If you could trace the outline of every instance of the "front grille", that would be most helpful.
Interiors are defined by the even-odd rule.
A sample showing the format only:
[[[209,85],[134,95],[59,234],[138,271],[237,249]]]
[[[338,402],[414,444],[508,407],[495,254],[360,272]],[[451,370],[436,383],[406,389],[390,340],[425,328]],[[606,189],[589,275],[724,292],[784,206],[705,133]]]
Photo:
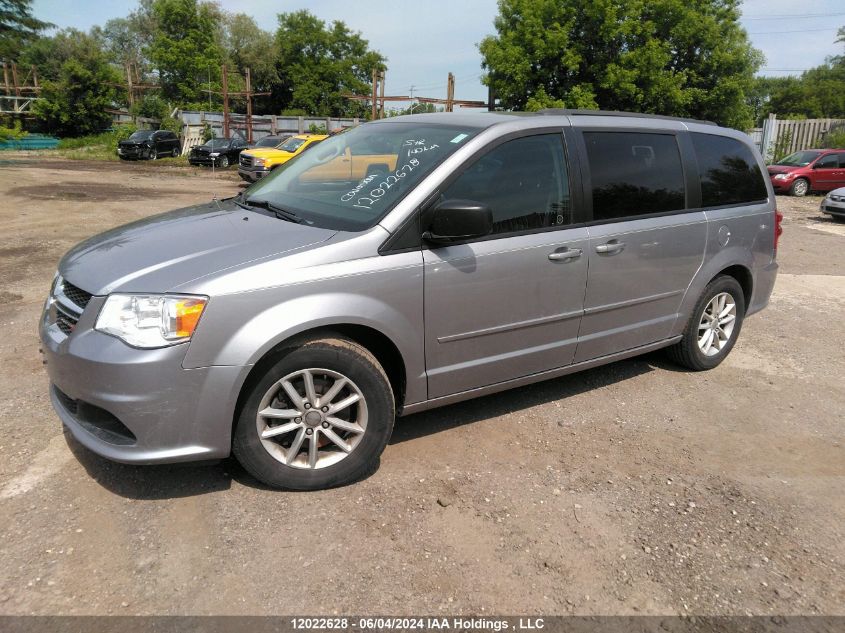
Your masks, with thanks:
[[[66,280],[62,279],[60,285],[55,294],[52,301],[54,321],[59,330],[68,337],[76,326],[79,319],[92,298],[92,294],[83,290]]]
[[[239,157],[240,166],[246,168],[251,168],[253,165],[253,157],[248,155],[241,154]]]
[[[73,331],[78,321],[78,318],[57,308],[56,313],[56,324],[60,331],[62,331],[67,337]]]
[[[82,309],[86,307],[92,296],[92,294],[85,291],[70,283],[66,280],[64,280],[62,286],[62,291],[65,296]]]

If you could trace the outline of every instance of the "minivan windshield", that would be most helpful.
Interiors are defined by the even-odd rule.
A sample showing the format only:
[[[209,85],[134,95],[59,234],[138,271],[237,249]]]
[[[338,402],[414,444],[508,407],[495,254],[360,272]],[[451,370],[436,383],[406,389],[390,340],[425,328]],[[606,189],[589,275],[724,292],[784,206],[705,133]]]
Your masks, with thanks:
[[[154,131],[146,130],[139,130],[132,133],[128,139],[128,140],[133,141],[143,141],[149,139],[152,135]]]
[[[792,154],[775,163],[774,165],[803,167],[808,165],[821,155],[822,152],[818,151],[812,151],[804,150]]]
[[[375,224],[425,176],[478,132],[476,128],[415,122],[388,122],[362,125],[329,139],[278,168],[270,175],[259,181],[242,195],[246,203],[269,205],[294,215],[304,223],[324,228],[353,231],[365,230]]]

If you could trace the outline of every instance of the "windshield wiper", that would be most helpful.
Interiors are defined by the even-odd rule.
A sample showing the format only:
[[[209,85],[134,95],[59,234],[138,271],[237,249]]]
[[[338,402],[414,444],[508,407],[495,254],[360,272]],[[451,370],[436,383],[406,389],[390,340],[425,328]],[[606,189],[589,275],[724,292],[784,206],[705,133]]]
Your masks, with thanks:
[[[254,207],[263,208],[271,212],[279,219],[301,224],[304,220],[295,213],[278,206],[265,199],[258,199],[248,198],[245,203]]]

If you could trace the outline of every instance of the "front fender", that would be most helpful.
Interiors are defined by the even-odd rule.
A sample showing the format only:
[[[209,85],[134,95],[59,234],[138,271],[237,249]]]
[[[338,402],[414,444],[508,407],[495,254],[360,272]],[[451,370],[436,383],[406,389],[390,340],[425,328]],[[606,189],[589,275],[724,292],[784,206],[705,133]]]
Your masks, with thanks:
[[[403,359],[406,378],[406,403],[424,400],[427,396],[423,350],[422,304],[423,294],[422,265],[358,275],[353,275],[270,289],[213,297],[191,342],[183,364],[184,368],[193,368],[220,365],[252,366],[271,350],[287,339],[312,329],[343,325],[365,326],[377,331],[393,342]]]

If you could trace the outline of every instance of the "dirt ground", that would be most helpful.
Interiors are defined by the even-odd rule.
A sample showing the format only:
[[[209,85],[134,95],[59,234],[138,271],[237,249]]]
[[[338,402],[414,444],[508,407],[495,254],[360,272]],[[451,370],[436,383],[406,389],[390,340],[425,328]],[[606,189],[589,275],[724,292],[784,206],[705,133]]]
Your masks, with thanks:
[[[747,320],[734,352],[717,370],[698,374],[682,371],[655,354],[399,420],[376,473],[352,486],[316,493],[279,493],[262,488],[234,462],[134,468],[103,461],[66,437],[49,403],[36,332],[39,314],[59,257],[81,238],[140,217],[239,191],[237,174],[157,165],[54,161],[5,154],[0,164],[0,369],[0,614],[638,614],[845,614],[845,228],[818,213],[819,198],[778,198],[786,218],[779,256],[781,271],[769,309]]]

